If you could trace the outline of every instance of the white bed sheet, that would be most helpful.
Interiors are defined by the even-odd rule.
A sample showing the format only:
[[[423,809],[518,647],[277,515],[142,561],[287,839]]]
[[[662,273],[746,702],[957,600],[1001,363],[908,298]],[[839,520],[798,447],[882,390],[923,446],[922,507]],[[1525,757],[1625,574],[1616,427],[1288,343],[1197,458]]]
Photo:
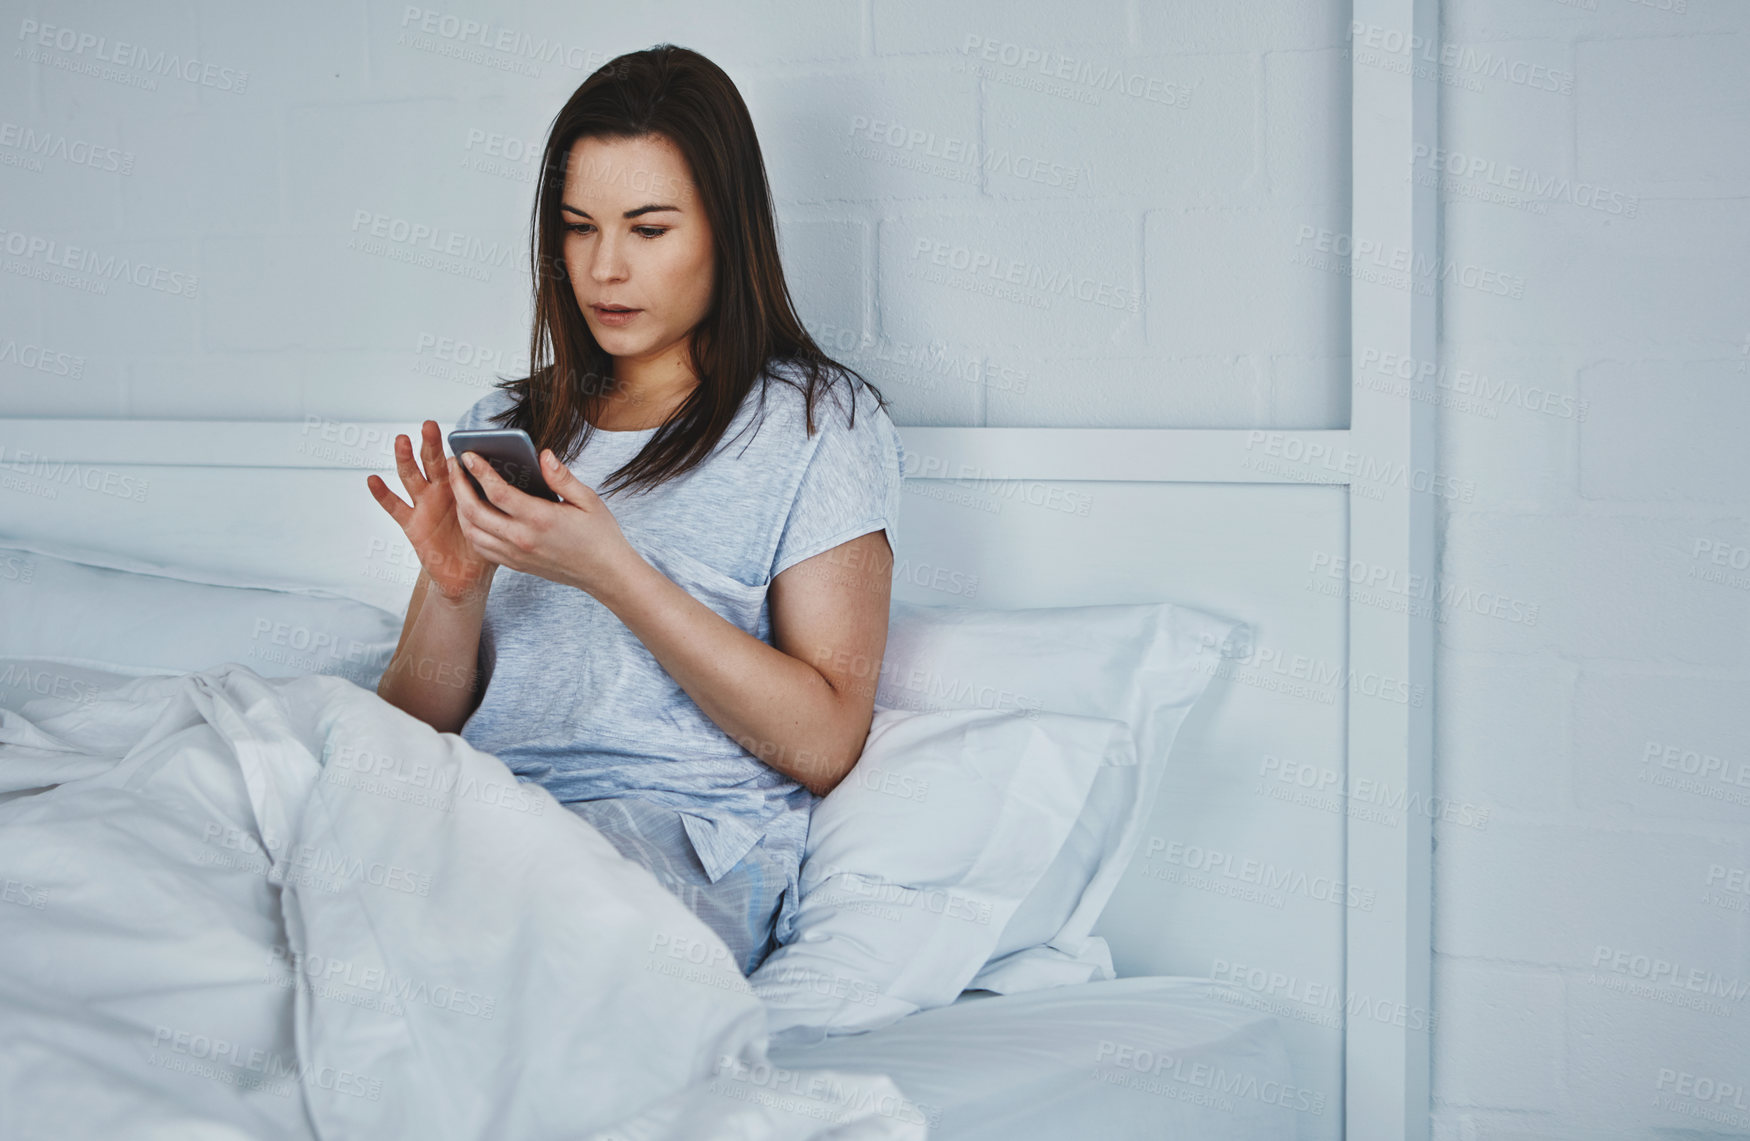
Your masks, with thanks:
[[[0,656],[0,708],[20,710],[24,703],[39,697],[52,697],[88,702],[103,692],[120,686],[143,674],[130,674],[108,669],[53,660],[12,656]]]
[[[912,1015],[875,1031],[770,1051],[771,1063],[798,1071],[814,1068],[887,1074],[924,1115],[932,1141],[1065,1141],[1072,1139],[1182,1138],[1188,1141],[1274,1141],[1296,1137],[1302,1115],[1336,1113],[1328,1098],[1296,1083],[1276,1019],[1217,997],[1224,992],[1206,980],[1168,977],[1131,977],[1002,996],[971,991],[951,1006]]]
[[[926,1121],[932,1141],[1027,1141],[1032,1138],[1178,1138],[1217,1141],[1296,1137],[1301,1116],[1330,1116],[1338,1111],[1328,1094],[1297,1083],[1275,1019],[1220,997],[1225,991],[1201,978],[1138,977],[1074,985],[1008,996],[971,991],[950,1007],[916,1014],[886,1028],[803,1047],[773,1048],[768,1056],[778,1072],[753,1077],[775,1099],[819,1069],[888,1075]],[[39,660],[0,657],[0,708],[16,709],[44,695],[77,699],[132,682],[130,675]],[[897,1116],[913,1116],[908,1105]]]
[[[0,712],[0,1089],[0,1138],[200,1138],[215,1141],[332,1141],[339,1138],[541,1138],[606,1141],[922,1140],[921,1120],[886,1079],[811,1071],[797,1092],[771,1096],[764,1010],[715,934],[656,881],[538,787],[521,786],[501,763],[338,677],[265,678],[235,662],[190,674],[134,679],[91,700],[43,693]]]

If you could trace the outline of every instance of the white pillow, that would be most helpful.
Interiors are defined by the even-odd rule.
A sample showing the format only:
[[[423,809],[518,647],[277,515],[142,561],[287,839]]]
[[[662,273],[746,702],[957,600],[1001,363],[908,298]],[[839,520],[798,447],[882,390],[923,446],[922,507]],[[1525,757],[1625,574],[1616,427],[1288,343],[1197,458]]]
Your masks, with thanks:
[[[404,614],[420,567],[401,530],[369,494],[365,479],[375,471],[405,500],[407,495],[396,477],[391,438],[376,437],[364,448],[349,447],[359,426],[310,416],[301,424],[268,425],[268,437],[299,436],[298,449],[334,469],[48,464],[33,473],[56,477],[61,486],[57,499],[25,494],[8,496],[0,544],[99,566],[208,584],[343,597]],[[212,421],[203,428],[214,435],[232,431],[230,422]],[[153,423],[144,420],[136,428],[148,433]],[[417,437],[417,421],[406,429]]]
[[[1178,728],[1213,678],[1218,659],[1243,653],[1248,626],[1170,603],[1003,610],[921,606],[895,601],[876,698],[877,706],[921,710],[952,708],[1017,708],[1122,720],[1134,734],[1139,765],[1102,769],[1063,848],[998,940],[991,964],[974,979],[971,987],[1008,993],[1114,976],[1108,948],[1091,930],[1132,857],[1154,802]]]
[[[0,546],[0,656],[56,662],[132,676],[189,673],[233,660],[268,678],[320,673],[346,677],[362,687],[373,690],[399,641],[402,617],[350,599],[264,589],[217,586],[87,564],[19,548]]]
[[[748,980],[766,1004],[774,1041],[799,1044],[885,1025],[918,1010],[952,1003],[984,965],[1009,919],[1055,857],[1101,769],[1108,764],[1135,766],[1135,749],[1126,726],[1112,719],[977,709],[933,714],[877,709],[862,755],[850,774],[813,809],[801,877],[801,892],[789,941],[772,952]]]

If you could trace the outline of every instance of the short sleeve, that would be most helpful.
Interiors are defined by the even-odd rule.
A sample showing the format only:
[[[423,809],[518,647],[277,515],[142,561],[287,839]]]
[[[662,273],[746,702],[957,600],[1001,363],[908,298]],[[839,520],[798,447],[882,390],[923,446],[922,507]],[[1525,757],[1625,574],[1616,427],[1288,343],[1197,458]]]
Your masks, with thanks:
[[[502,390],[495,388],[490,390],[465,411],[455,424],[454,430],[459,431],[487,429],[499,427],[489,419],[508,405],[508,399]]]
[[[778,544],[771,573],[773,577],[797,563],[867,533],[885,529],[890,547],[898,551],[897,529],[904,468],[904,452],[899,433],[884,410],[859,386],[854,425],[847,425],[843,402],[827,399],[816,406],[816,441]]]

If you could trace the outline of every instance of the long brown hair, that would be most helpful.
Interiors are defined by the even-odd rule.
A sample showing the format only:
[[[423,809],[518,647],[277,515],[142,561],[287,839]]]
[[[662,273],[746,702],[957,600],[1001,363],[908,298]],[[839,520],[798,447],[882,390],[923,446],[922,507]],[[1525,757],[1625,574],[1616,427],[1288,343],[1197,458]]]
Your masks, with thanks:
[[[714,239],[713,295],[709,310],[692,332],[691,366],[700,383],[635,457],[611,474],[597,491],[652,488],[691,469],[710,457],[755,382],[777,361],[797,366],[769,374],[804,391],[806,431],[814,433],[814,406],[821,387],[841,378],[868,386],[880,409],[888,404],[874,384],[825,354],[807,332],[796,313],[782,270],[769,185],[753,122],[735,85],[719,67],[699,53],[667,43],[610,60],[584,81],[557,114],[548,134],[531,222],[534,309],[529,376],[499,382],[514,404],[493,418],[501,426],[527,430],[538,449],[551,448],[566,464],[582,451],[614,388],[613,359],[598,344],[581,314],[562,255],[564,224],[560,209],[571,148],[580,137],[634,138],[657,133],[677,146],[690,167]]]

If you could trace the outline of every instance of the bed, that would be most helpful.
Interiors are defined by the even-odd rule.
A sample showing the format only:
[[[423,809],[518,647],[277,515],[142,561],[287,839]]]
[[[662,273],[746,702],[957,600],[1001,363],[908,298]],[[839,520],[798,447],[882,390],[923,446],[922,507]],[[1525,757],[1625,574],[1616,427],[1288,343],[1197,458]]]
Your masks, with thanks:
[[[1354,551],[1356,524],[1344,485],[1312,486],[1256,467],[1262,450],[1342,449],[1342,432],[903,428],[910,462],[895,599],[995,609],[1171,600],[1243,619],[1253,644],[1239,647],[1183,728],[1142,845],[1096,929],[1109,942],[1119,979],[1015,995],[975,992],[869,1033],[772,1051],[769,1070],[741,1071],[746,1102],[794,1119],[794,1075],[827,1073],[890,1078],[902,1100],[864,1100],[885,1126],[925,1125],[931,1138],[1070,1137],[1073,1122],[1107,1137],[1299,1138],[1343,1136],[1345,1055],[1352,1047],[1344,962],[1388,904],[1379,866],[1350,878],[1352,828],[1345,814],[1310,810],[1268,787],[1286,758],[1311,771],[1343,772],[1356,720],[1410,708],[1293,665],[1301,659],[1384,674],[1353,654],[1351,615],[1308,571],[1324,553]],[[364,496],[364,473],[388,470],[382,449],[395,424],[162,423],[146,438],[125,421],[0,421],[5,437],[47,479],[63,460],[148,488],[144,499],[91,490],[70,479],[57,497],[10,504],[0,545],[19,540],[120,567],[79,571],[131,581],[148,568],[199,560],[214,583],[278,582],[381,608],[389,647],[413,572],[386,517]],[[60,574],[43,610],[64,616],[29,632],[37,657],[0,659],[0,706],[16,710],[50,695],[93,703],[134,680],[90,659],[48,652],[74,621],[75,601],[123,588]],[[263,676],[341,678],[360,697],[386,658],[356,652],[339,633],[286,633],[257,606],[246,625],[263,651],[243,662]],[[167,644],[192,636],[186,611],[152,615],[140,605],[138,636]],[[1237,868],[1250,862],[1299,876],[1302,884],[1260,898]],[[346,544],[287,543],[289,516],[326,520],[327,532],[357,536]],[[1307,884],[1353,880],[1369,893],[1360,909]],[[198,668],[200,647],[158,665],[165,672]],[[1363,997],[1391,1001],[1380,985]]]
[[[1429,925],[1431,623],[1408,608],[1350,601],[1349,586],[1377,570],[1430,578],[1433,564],[1433,404],[1365,380],[1357,359],[1347,429],[902,428],[909,466],[895,599],[993,610],[1169,601],[1243,621],[1250,634],[1183,726],[1141,844],[1094,930],[1108,942],[1118,978],[1005,996],[976,990],[872,1032],[767,1050],[730,984],[695,987],[698,1033],[717,1040],[669,1078],[712,1078],[711,1098],[671,1082],[659,1106],[612,1137],[793,1136],[1328,1138],[1427,1137]],[[0,540],[86,562],[89,576],[28,582],[43,605],[19,610],[0,647],[0,707],[14,712],[69,701],[95,707],[140,680],[55,641],[103,636],[79,603],[170,567],[200,566],[206,584],[309,593],[393,616],[404,606],[418,566],[363,485],[367,472],[392,473],[391,440],[409,424],[308,419],[289,422],[159,422],[0,418]],[[464,1121],[535,1122],[560,1137],[559,1117],[514,1118],[509,1104],[458,1104],[392,1048],[298,1100],[268,1086],[190,1077],[168,1101],[139,1061],[153,1052],[190,1072],[193,1038],[157,1019],[130,1063],[67,1036],[51,997],[9,993],[14,1026],[30,1023],[32,1051],[0,1051],[13,1094],[58,1108],[83,1103],[112,1122],[201,1122],[203,1136],[472,1135]],[[385,660],[338,610],[331,626],[278,621],[266,603],[232,613],[139,607],[130,633],[166,646],[156,673],[182,679],[174,700],[213,711],[283,696],[298,731],[314,735],[329,706],[376,718],[366,687]],[[1434,250],[1432,193],[1400,176],[1433,132],[1431,79],[1354,67],[1354,233],[1419,259]],[[1358,276],[1350,285],[1353,350],[1371,362],[1435,360],[1433,299]],[[372,1033],[365,1014],[300,997],[282,1037],[257,1047],[298,1059],[317,1042],[352,1051]],[[1433,5],[1423,0],[1356,0],[1354,20],[1433,35]],[[372,1065],[415,1084],[429,1103],[396,1119],[368,1096]],[[26,919],[64,898],[51,887],[11,875],[0,915]],[[229,621],[257,652],[217,674],[201,633]],[[51,1134],[1,1093],[0,1134]],[[34,564],[0,559],[0,589],[17,589]],[[137,1029],[151,995],[110,1008]],[[1389,789],[1392,812],[1354,790]]]
[[[799,1070],[814,1067],[887,1074],[915,1102],[933,1137],[980,1141],[1028,1137],[1180,1137],[1211,1141],[1295,1137],[1299,1116],[1316,1118],[1336,1112],[1324,1093],[1298,1086],[1275,1018],[1249,1008],[1206,979],[1144,976],[1101,981],[998,997],[972,990],[948,1007],[919,1012],[891,1026],[810,1046],[773,1049],[772,1064]]]

